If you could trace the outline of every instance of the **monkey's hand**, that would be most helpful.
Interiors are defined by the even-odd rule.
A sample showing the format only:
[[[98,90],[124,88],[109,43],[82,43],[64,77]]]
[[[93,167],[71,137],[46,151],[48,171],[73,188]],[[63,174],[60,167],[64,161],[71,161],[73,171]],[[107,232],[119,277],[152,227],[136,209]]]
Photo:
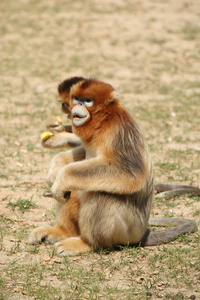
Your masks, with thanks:
[[[69,157],[70,153],[67,151],[65,152],[61,152],[54,156],[50,163],[47,175],[46,181],[50,187],[51,186],[52,186],[60,169],[68,163],[70,163],[70,159]]]
[[[53,132],[53,133],[56,132],[70,132],[71,134],[72,130],[72,126],[70,125],[63,125],[62,123],[62,119],[58,116],[56,116],[54,121],[49,124],[46,125],[47,130]]]
[[[61,152],[54,156],[50,163],[49,168],[47,175],[47,179],[46,180],[50,187],[51,186],[52,186],[56,178],[58,173],[63,167],[76,161],[80,161],[85,159],[85,149],[81,146],[82,147],[77,147],[69,151]],[[56,135],[52,137],[53,139]],[[64,190],[67,191],[68,189]]]
[[[67,132],[72,133],[72,126],[70,125],[61,125],[63,124],[57,121],[55,121],[51,123],[46,125],[46,129],[49,131],[54,132],[52,133],[59,132]]]
[[[65,186],[62,181],[63,180],[56,180],[53,185],[51,189],[53,197],[54,198],[59,202],[61,203],[65,203],[69,198],[71,194],[71,191],[66,191]]]
[[[59,169],[57,175],[53,184],[51,188],[51,191],[54,199],[55,198],[58,202],[63,203],[65,203],[69,198],[71,194],[71,191],[67,189],[66,188],[66,180],[67,182],[69,178],[65,176],[61,176],[63,175],[62,171],[66,166],[64,167]]]
[[[72,148],[76,147],[80,145],[80,140],[77,136],[72,133],[72,126],[70,125],[63,125],[62,123],[62,119],[58,116],[56,116],[55,120],[46,126],[49,134],[48,136],[46,132],[41,135],[42,142],[42,146],[46,148],[54,148],[52,149],[59,148]]]

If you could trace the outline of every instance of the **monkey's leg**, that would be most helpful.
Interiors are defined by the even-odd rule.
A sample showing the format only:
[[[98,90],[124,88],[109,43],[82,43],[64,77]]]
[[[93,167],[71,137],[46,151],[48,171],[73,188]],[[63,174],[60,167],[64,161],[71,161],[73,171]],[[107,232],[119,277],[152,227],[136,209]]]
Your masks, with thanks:
[[[184,194],[188,194],[191,193],[195,195],[200,195],[200,188],[195,187],[186,185],[182,185],[164,184],[158,184],[154,186],[155,189],[158,193],[156,197],[159,198],[168,197],[172,197]]]
[[[79,213],[79,203],[78,199],[77,194],[74,190],[69,198],[66,203],[62,204],[58,203],[57,206],[57,215],[58,223],[55,227],[49,226],[43,226],[32,230],[29,236],[29,240],[28,240],[30,244],[34,244],[46,241],[47,242],[52,244],[60,240],[65,239],[68,237],[77,236],[79,235],[78,221]]]
[[[91,246],[84,241],[83,241],[81,237],[71,237],[56,243],[55,245],[56,249],[56,254],[60,256],[70,256],[77,255],[82,253],[87,252],[91,250]]]
[[[66,238],[67,236],[66,232],[59,226],[57,225],[53,227],[51,226],[43,226],[33,229],[30,234],[28,239],[28,243],[31,244],[35,244],[43,242],[47,242],[48,243],[53,244],[58,241]]]

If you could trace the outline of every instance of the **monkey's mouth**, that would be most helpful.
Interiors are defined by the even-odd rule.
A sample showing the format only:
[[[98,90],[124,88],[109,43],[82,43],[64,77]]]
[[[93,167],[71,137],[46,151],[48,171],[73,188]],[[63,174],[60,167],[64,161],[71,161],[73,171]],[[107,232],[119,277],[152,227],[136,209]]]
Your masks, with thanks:
[[[78,127],[83,125],[89,118],[89,114],[81,111],[78,112],[76,111],[73,112],[73,110],[72,110],[73,124]]]

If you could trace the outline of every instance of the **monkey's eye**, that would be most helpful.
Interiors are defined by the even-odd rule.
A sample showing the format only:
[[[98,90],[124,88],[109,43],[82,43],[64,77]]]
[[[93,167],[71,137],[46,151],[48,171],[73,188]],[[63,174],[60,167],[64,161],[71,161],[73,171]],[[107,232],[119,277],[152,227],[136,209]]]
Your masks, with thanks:
[[[79,102],[79,98],[77,96],[73,96],[73,102],[74,104],[78,104]]]
[[[85,106],[90,107],[93,105],[94,101],[92,99],[88,98],[84,98],[84,102]]]

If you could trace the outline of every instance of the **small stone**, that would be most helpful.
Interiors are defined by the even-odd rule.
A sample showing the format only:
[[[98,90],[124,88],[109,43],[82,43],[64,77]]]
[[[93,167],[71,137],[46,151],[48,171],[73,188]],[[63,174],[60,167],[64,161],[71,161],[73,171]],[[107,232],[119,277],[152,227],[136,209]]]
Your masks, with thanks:
[[[160,282],[156,284],[158,285],[156,286],[160,287],[164,284],[161,282]]]
[[[14,233],[21,228],[19,227],[13,227],[12,230]]]
[[[59,264],[63,263],[62,262],[62,259],[61,258],[57,258],[57,257],[53,259],[53,262]]]
[[[46,287],[47,283],[45,282],[47,281],[41,280],[40,285],[42,287]]]
[[[28,292],[23,290],[22,293],[24,295],[28,295]]]
[[[196,296],[195,295],[191,295],[189,299],[196,299]]]
[[[45,256],[44,258],[43,256],[43,261],[45,262],[49,262],[50,261],[50,257],[49,256]]]
[[[173,122],[171,121],[167,121],[166,124],[170,126],[174,125],[173,124]]]
[[[35,87],[35,89],[36,93],[41,94],[45,92],[45,86],[39,85]]]
[[[176,293],[176,298],[177,300],[184,299],[184,295],[182,293],[178,293],[177,295]]]
[[[142,277],[138,277],[140,278],[136,278],[135,281],[137,283],[142,284],[144,282],[144,278]]]
[[[156,286],[151,286],[151,289],[156,289]]]
[[[22,166],[23,168],[23,164],[21,163],[16,163],[17,166],[21,168]]]

